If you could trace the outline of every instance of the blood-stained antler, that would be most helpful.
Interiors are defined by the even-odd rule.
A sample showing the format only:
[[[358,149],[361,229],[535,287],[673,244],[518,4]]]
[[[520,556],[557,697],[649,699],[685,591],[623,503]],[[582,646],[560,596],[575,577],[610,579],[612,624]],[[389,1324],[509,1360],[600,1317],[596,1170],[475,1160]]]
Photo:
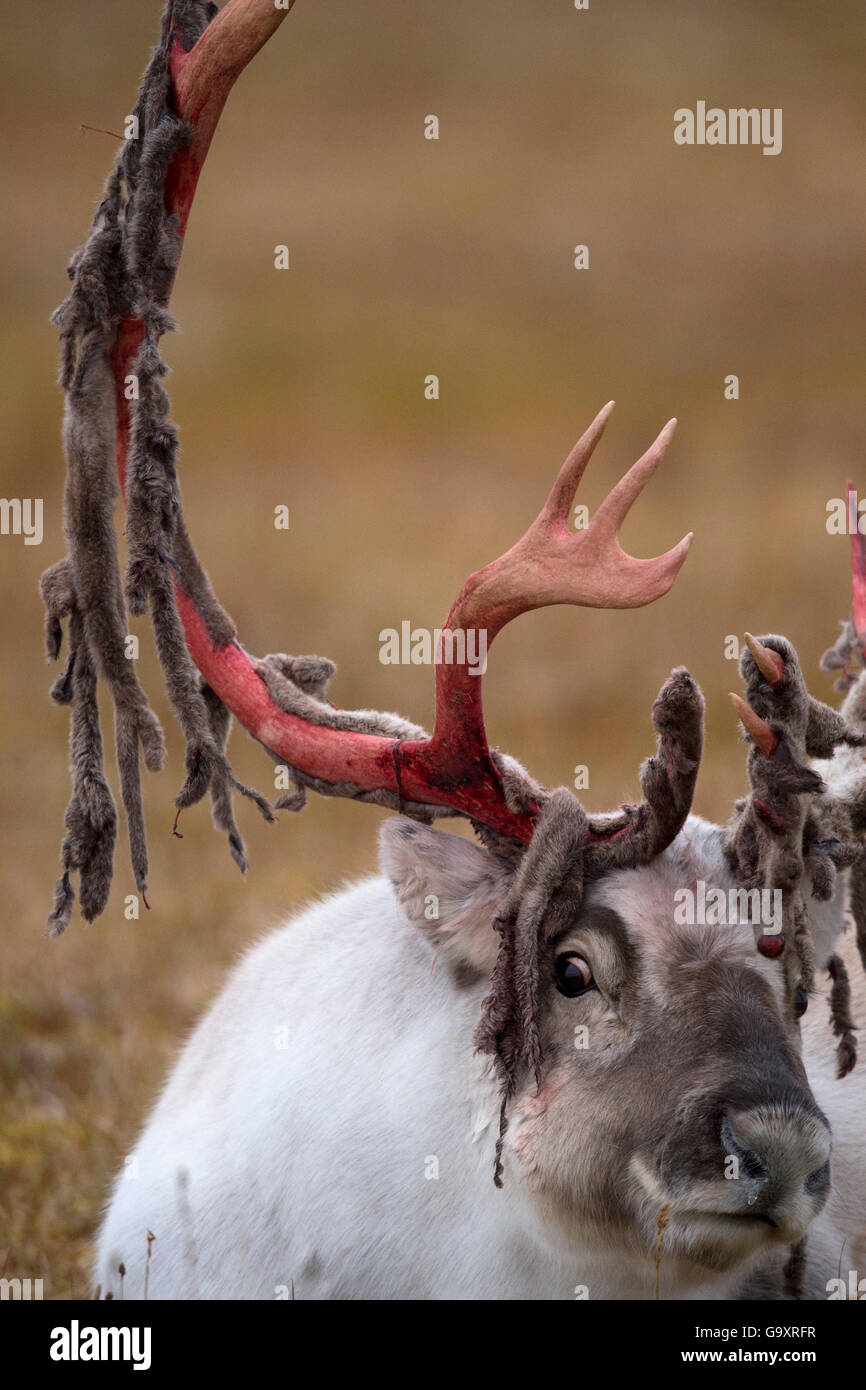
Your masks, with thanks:
[[[530,839],[537,805],[520,811],[509,805],[501,771],[488,746],[483,717],[480,674],[473,674],[468,661],[436,662],[436,719],[432,738],[385,738],[361,729],[370,716],[362,716],[354,729],[351,714],[341,721],[322,704],[315,724],[281,706],[279,687],[269,672],[251,661],[236,643],[218,648],[210,639],[196,604],[177,583],[178,605],[191,655],[206,680],[241,723],[302,781],[309,779],[319,792],[333,788],[341,795],[388,793],[398,804],[450,808],[494,830],[525,842]],[[616,533],[632,502],[659,463],[673,431],[673,421],[609,495],[585,531],[570,531],[567,521],[574,492],[613,405],[605,406],[571,453],[542,511],[521,539],[502,556],[468,578],[448,615],[445,631],[469,634],[484,634],[488,650],[497,633],[517,615],[552,604],[623,608],[647,604],[667,593],[690,547],[691,534],[663,556],[643,561],[623,554]]]
[[[471,674],[467,662],[436,663],[436,722],[431,740],[398,740],[320,723],[311,724],[277,705],[250,659],[237,643],[214,643],[196,599],[175,579],[177,604],[190,654],[205,680],[245,728],[294,771],[315,781],[317,788],[349,786],[369,795],[381,789],[404,803],[439,805],[461,812],[499,832],[527,841],[531,835],[532,815],[516,813],[506,805],[500,772],[491,758],[484,729],[480,676]],[[536,521],[509,551],[467,579],[446,621],[447,630],[486,633],[487,649],[499,630],[517,615],[547,605],[564,603],[625,609],[649,603],[667,593],[691,545],[691,533],[664,556],[642,560],[624,554],[616,535],[633,502],[659,464],[676,426],[673,420],[603,502],[587,528],[573,532],[568,523],[574,493],[613,408],[609,402],[574,447]],[[170,59],[177,114],[193,123],[196,131],[189,146],[175,157],[166,179],[166,203],[183,233],[200,171],[221,110],[234,79],[286,16],[269,2],[231,0],[188,54],[175,42]],[[133,320],[125,322],[114,366],[118,390],[119,428],[118,467],[123,477],[129,405],[121,386],[131,368],[139,334]]]
[[[168,689],[187,741],[187,778],[176,805],[189,806],[210,790],[216,823],[227,831],[235,859],[245,868],[243,846],[230,808],[233,788],[253,797],[269,817],[266,801],[235,781],[224,752],[230,712],[304,788],[392,805],[413,815],[462,814],[496,835],[527,844],[544,795],[518,765],[489,748],[484,727],[480,677],[463,658],[436,660],[436,721],[432,736],[397,716],[334,709],[323,696],[333,666],[322,658],[250,657],[238,641],[233,623],[217,602],[185,530],[175,470],[177,434],[169,418],[158,339],[173,326],[167,308],[197,182],[221,110],[236,77],[289,13],[269,0],[230,0],[221,11],[202,0],[168,0],[161,39],[144,79],[135,111],[142,129],[120,152],[86,245],[71,262],[72,293],[56,315],[63,338],[63,383],[67,390],[66,443],[69,466],[66,519],[70,555],[43,576],[50,656],[60,650],[61,619],[70,617],[71,663],[54,690],[55,700],[73,705],[73,792],[52,927],[61,931],[71,911],[70,869],[80,870],[86,916],[102,910],[110,879],[113,803],[102,773],[92,670],[110,684],[118,714],[118,757],[137,885],[145,892],[147,863],[138,779],[139,747],[152,771],[162,762],[161,733],[123,651],[125,614],[111,522],[112,490],[105,463],[106,414],[114,404],[116,471],[128,510],[126,600],[135,614],[149,606]],[[569,528],[574,493],[611,412],[605,406],[569,455],[538,518],[510,550],[467,579],[448,617],[441,641],[483,633],[487,648],[504,625],[522,613],[556,603],[624,609],[650,603],[668,591],[689,550],[691,534],[663,556],[641,560],[623,553],[616,535],[630,507],[661,460],[676,425],[673,420],[606,498],[585,530]],[[653,711],[660,753],[642,769],[645,804],[588,823],[605,865],[645,858],[670,842],[688,811],[700,754],[702,698],[690,678],[680,671],[665,685]],[[277,804],[299,806],[303,791]]]

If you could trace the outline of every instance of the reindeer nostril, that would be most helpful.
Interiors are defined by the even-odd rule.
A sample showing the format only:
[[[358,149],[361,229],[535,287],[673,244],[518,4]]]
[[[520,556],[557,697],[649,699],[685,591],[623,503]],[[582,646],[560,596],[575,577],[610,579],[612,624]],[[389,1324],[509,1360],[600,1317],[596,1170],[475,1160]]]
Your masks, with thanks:
[[[756,1179],[765,1180],[769,1177],[769,1171],[767,1166],[757,1153],[753,1150],[740,1149],[739,1156],[741,1171],[745,1176]]]
[[[811,1215],[824,1204],[830,1189],[829,1133],[825,1125],[807,1112],[791,1113],[777,1105],[723,1114],[720,1126],[720,1136],[725,1153],[736,1158],[738,1167],[737,1176],[745,1180],[742,1191],[741,1214],[756,1218],[762,1218],[772,1225],[784,1226],[788,1219],[798,1223],[807,1211]]]
[[[736,1158],[741,1173],[747,1177],[760,1180],[766,1180],[769,1176],[769,1170],[766,1164],[759,1154],[742,1142],[735,1133],[727,1116],[723,1116],[721,1127],[721,1137],[723,1146],[729,1155]]]

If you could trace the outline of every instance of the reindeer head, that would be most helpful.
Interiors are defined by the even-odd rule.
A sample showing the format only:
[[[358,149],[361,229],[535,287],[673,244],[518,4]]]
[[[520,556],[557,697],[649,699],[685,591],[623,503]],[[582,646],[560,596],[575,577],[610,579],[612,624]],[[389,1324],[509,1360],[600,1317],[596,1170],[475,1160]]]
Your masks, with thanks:
[[[825,1201],[829,1185],[830,1132],[810,1093],[800,1057],[798,1008],[779,963],[756,953],[751,926],[677,925],[677,895],[698,880],[735,890],[733,876],[725,875],[720,830],[692,817],[673,844],[648,865],[614,869],[590,884],[576,903],[566,884],[539,943],[533,992],[523,982],[520,1003],[532,1002],[537,1042],[535,1065],[517,1064],[509,1077],[510,1117],[502,1158],[506,1183],[528,1194],[556,1243],[617,1249],[648,1260],[657,1248],[659,1215],[665,1213],[665,1266],[722,1270],[800,1238]],[[383,863],[410,922],[423,934],[458,991],[473,989],[480,1001],[504,951],[491,922],[509,920],[516,900],[531,898],[526,858],[516,874],[487,851],[460,838],[401,820],[383,827]],[[556,793],[543,812],[536,835],[562,849],[563,826],[579,819],[556,805]],[[493,996],[488,996],[478,1039],[486,1047]],[[430,919],[430,901],[437,903],[438,918]]]

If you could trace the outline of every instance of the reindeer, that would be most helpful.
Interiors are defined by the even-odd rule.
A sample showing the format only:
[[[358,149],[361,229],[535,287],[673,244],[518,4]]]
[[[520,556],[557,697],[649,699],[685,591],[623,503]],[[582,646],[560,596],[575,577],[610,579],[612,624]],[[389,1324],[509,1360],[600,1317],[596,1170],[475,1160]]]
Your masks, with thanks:
[[[86,919],[103,910],[111,880],[117,813],[103,770],[96,688],[101,677],[115,698],[119,767],[136,885],[148,889],[138,764],[161,765],[163,736],[123,649],[127,610],[150,610],[168,689],[187,739],[187,772],[178,811],[207,794],[240,868],[247,865],[231,802],[236,789],[274,818],[266,799],[235,780],[225,750],[231,714],[291,773],[295,789],[276,806],[299,811],[309,790],[371,802],[399,812],[381,831],[380,874],[305,910],[245,957],[185,1049],[136,1146],[136,1179],[119,1178],[100,1234],[95,1279],[106,1296],[201,1297],[471,1298],[820,1297],[862,1232],[862,1083],[855,1072],[854,1012],[866,1008],[862,978],[850,985],[851,939],[844,941],[847,869],[861,955],[866,949],[863,869],[865,677],[846,674],[861,657],[862,607],[827,660],[850,689],[841,713],[809,696],[793,646],[780,636],[747,637],[741,661],[746,698],[734,697],[747,741],[750,790],[725,828],[690,815],[703,738],[703,696],[688,671],[675,668],[652,706],[658,751],[641,767],[642,802],[589,816],[568,789],[549,791],[486,740],[479,673],[462,659],[438,661],[433,735],[397,715],[335,709],[326,698],[334,666],[323,657],[248,656],[196,557],[183,521],[159,344],[197,176],[232,80],[287,15],[268,0],[230,0],[220,13],[200,0],[170,0],[136,108],[142,138],[121,150],[61,310],[69,554],[43,575],[49,655],[58,656],[67,620],[71,657],[52,694],[71,708],[73,791],[50,930],[58,935],[71,917],[76,872]],[[616,539],[624,518],[665,455],[674,420],[615,486],[582,532],[567,525],[576,489],[611,413],[606,405],[571,452],[537,518],[512,548],[465,581],[442,629],[492,639],[517,616],[554,603],[621,609],[654,603],[668,592],[687,556],[692,536],[651,560],[627,556]],[[738,905],[731,918],[681,921],[682,896],[707,891]],[[124,588],[111,525],[115,467],[126,499],[129,557]],[[829,970],[836,1051],[810,1004],[819,968]],[[434,829],[432,820],[465,816],[479,843]],[[782,904],[769,922],[738,907],[767,899]]]

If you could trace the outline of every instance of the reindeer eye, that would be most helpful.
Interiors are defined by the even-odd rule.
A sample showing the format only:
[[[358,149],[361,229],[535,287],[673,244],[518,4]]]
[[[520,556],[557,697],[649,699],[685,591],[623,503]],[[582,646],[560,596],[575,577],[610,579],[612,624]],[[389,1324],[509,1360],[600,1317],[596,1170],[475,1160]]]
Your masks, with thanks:
[[[555,963],[555,976],[557,989],[565,996],[571,998],[579,996],[595,986],[591,967],[585,959],[575,952],[565,952],[557,956]]]
[[[793,1009],[795,1018],[800,1019],[806,1011],[809,1002],[808,993],[801,984],[795,988],[793,999]]]

